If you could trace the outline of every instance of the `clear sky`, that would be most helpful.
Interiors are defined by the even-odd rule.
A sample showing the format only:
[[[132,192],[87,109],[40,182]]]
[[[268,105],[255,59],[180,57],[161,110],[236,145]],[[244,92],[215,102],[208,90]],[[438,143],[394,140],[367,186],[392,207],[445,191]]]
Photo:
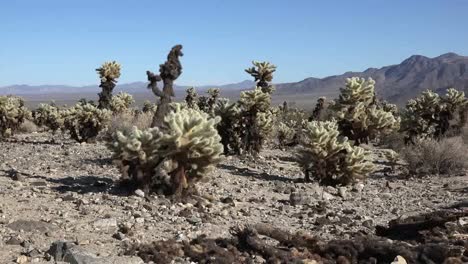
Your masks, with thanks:
[[[250,65],[251,60],[267,60],[279,66],[274,82],[298,81],[308,77],[319,77],[399,63],[410,55],[417,54],[433,57],[449,51],[468,56],[468,0],[270,0],[126,0],[2,0],[0,4],[0,86],[14,84],[61,84],[78,85],[95,84],[99,82],[94,69],[107,60],[116,60],[122,64],[122,74],[120,82],[146,81],[145,70],[156,70],[172,46],[179,43],[184,45],[183,72],[177,83],[183,85],[220,84],[242,81],[250,78],[243,70]]]

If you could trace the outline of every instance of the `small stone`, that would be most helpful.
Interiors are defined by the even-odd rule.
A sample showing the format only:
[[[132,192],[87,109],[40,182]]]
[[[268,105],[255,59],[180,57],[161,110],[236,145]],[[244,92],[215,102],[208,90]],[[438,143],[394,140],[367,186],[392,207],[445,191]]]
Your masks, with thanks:
[[[16,237],[12,237],[6,241],[5,244],[10,245],[21,245],[22,241],[23,242],[20,238]]]
[[[289,200],[291,205],[293,206],[306,204],[307,202],[307,201],[306,197],[302,194],[298,192],[291,192]]]
[[[120,240],[121,240],[125,239],[126,235],[121,232],[119,232],[115,234],[114,233],[113,238]]]
[[[29,262],[29,258],[27,256],[23,255],[21,256],[20,256],[16,259],[16,263],[22,263],[20,264],[24,263],[28,263]]]
[[[145,219],[142,217],[137,217],[139,218],[135,218],[136,223],[137,223],[141,224],[145,222]]]
[[[136,191],[134,192],[136,196],[144,198],[145,197],[145,193],[140,189],[136,189],[138,190],[134,190]]]
[[[392,198],[392,194],[390,193],[383,193],[382,192],[381,197],[385,199],[389,199]]]
[[[339,187],[339,189],[338,189],[340,197],[344,198],[344,199],[348,197],[347,188],[345,187]]]
[[[326,201],[331,200],[335,198],[332,194],[329,193],[324,191],[322,194],[322,198]]]
[[[106,218],[98,220],[93,223],[94,227],[98,228],[102,228],[117,227],[117,220],[114,218]]]
[[[398,255],[391,264],[407,264],[407,262],[402,256]]]
[[[358,183],[354,185],[352,190],[356,192],[361,193],[364,188],[364,184],[362,183]]]
[[[373,226],[373,220],[369,219],[370,220],[366,220],[362,222],[362,225],[367,228],[371,229]]]

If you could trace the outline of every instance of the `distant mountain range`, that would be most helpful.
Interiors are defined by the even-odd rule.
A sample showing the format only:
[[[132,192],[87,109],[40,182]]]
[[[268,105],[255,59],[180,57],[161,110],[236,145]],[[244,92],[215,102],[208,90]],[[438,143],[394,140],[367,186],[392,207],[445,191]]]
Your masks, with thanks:
[[[339,92],[339,88],[344,86],[346,78],[355,76],[364,77],[372,77],[376,82],[376,91],[378,96],[394,103],[403,104],[409,99],[414,97],[426,89],[430,89],[442,93],[448,88],[452,87],[464,91],[468,94],[468,57],[458,55],[454,53],[448,53],[434,58],[430,58],[419,55],[412,56],[397,65],[386,66],[379,69],[375,68],[370,68],[362,72],[347,72],[341,75],[332,76],[324,78],[308,78],[302,81],[294,83],[290,83],[278,84],[276,92],[277,96],[295,94],[306,94],[327,95],[336,96]]]
[[[376,89],[378,96],[395,103],[402,104],[426,89],[431,89],[441,93],[451,87],[468,92],[468,57],[458,55],[454,53],[448,53],[434,58],[416,55],[410,57],[399,64],[378,68],[370,68],[362,72],[347,72],[343,74],[321,78],[308,78],[298,82],[276,84],[275,98],[306,95],[310,97],[326,96],[333,97],[339,93],[339,88],[344,86],[346,78],[354,76],[373,78],[376,82]],[[39,86],[17,85],[0,87],[0,94],[12,94],[44,97],[49,94],[59,94],[63,95],[70,94],[95,94],[100,90],[98,86],[89,86],[77,87],[62,85],[43,85]],[[232,95],[237,94],[239,90],[251,89],[255,82],[246,80],[239,83],[220,85],[207,85],[196,87],[199,92],[214,87],[222,88],[222,92]],[[116,87],[116,91],[123,91],[135,94],[148,93],[145,82],[133,82],[135,83],[120,84]],[[176,86],[176,90],[185,89],[189,86]]]

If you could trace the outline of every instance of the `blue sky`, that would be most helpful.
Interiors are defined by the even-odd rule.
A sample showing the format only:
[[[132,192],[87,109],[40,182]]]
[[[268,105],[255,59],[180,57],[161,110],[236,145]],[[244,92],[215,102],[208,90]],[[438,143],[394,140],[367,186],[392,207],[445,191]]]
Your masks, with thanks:
[[[68,0],[12,0],[0,2],[0,86],[12,84],[60,84],[79,85],[94,84],[99,82],[94,70],[105,60],[116,60],[122,64],[121,82],[145,81],[145,70],[155,70],[163,62],[170,47],[179,43],[184,45],[183,74],[176,83],[186,85],[218,84],[242,81],[250,77],[242,70],[250,66],[250,60],[267,60],[279,66],[274,82],[298,81],[308,77],[322,77],[352,70],[356,71],[398,63],[414,53],[433,57],[449,51],[468,56],[468,0],[331,0],[327,1],[299,0],[181,0],[173,1],[127,0]]]

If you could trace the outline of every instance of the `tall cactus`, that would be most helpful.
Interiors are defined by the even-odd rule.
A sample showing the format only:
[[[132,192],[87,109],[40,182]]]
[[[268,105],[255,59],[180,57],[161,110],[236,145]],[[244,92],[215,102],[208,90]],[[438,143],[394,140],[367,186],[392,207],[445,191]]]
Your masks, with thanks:
[[[101,67],[96,70],[99,75],[101,82],[100,86],[103,90],[98,94],[99,98],[99,109],[110,109],[110,104],[111,102],[113,89],[116,87],[117,80],[120,76],[121,65],[114,61],[109,62],[105,62]]]
[[[270,94],[274,91],[274,87],[270,84],[273,78],[273,74],[276,70],[276,66],[268,62],[264,62],[252,61],[253,67],[246,69],[245,71],[252,76],[257,84],[257,87],[260,87],[264,93],[266,93]]]
[[[198,95],[194,87],[191,87],[186,90],[186,94],[185,101],[188,107],[193,109],[197,109],[198,107]]]
[[[174,95],[174,82],[182,73],[182,66],[179,57],[183,56],[182,49],[182,45],[175,45],[171,50],[167,56],[167,60],[164,64],[160,64],[159,71],[159,75],[155,74],[151,71],[147,71],[147,75],[149,83],[148,86],[157,97],[161,97],[159,103],[151,125],[153,127],[158,126],[163,124],[165,116],[169,113],[170,109],[170,104]],[[157,84],[159,81],[163,81],[163,87],[162,91],[158,88]]]

